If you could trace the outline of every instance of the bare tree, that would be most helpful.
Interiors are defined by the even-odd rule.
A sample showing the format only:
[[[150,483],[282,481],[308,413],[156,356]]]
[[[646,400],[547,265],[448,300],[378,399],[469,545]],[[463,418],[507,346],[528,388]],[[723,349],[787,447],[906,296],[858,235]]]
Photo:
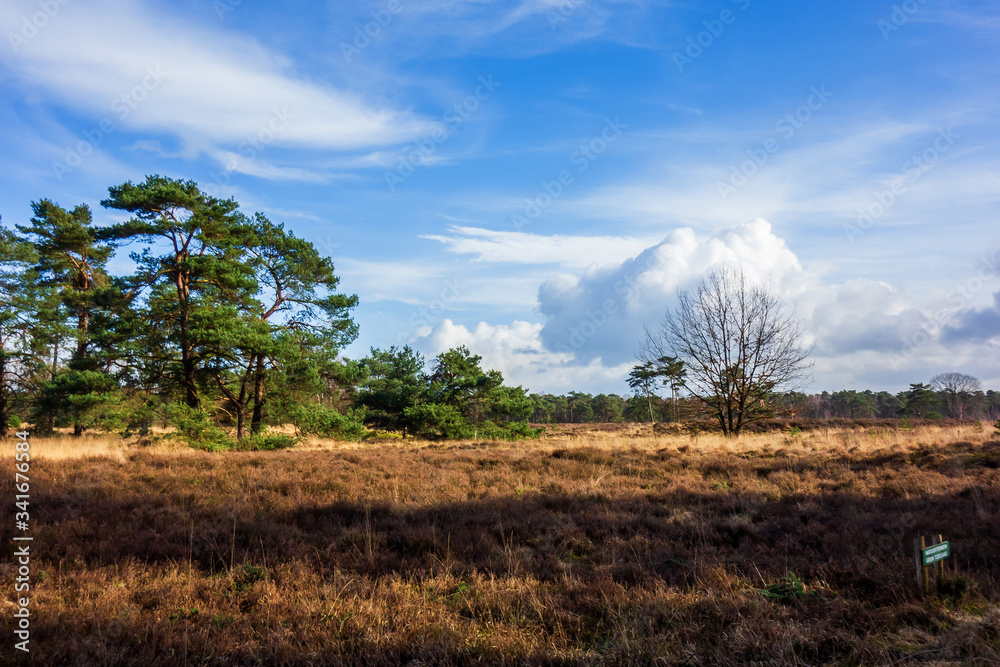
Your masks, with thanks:
[[[972,394],[982,390],[980,381],[974,377],[955,372],[951,372],[938,375],[931,379],[931,386],[938,392],[943,395],[946,410],[950,416],[964,419],[967,405]]]
[[[723,268],[712,273],[692,292],[678,290],[678,305],[674,312],[668,311],[658,330],[652,332],[647,329],[642,357],[656,359],[670,354],[682,360],[687,369],[686,385],[694,396],[704,401],[726,435],[736,436],[747,423],[773,414],[772,399],[775,392],[797,388],[808,378],[812,348],[801,345],[802,327],[795,315],[784,312],[779,299],[771,287],[752,283],[740,269]]]

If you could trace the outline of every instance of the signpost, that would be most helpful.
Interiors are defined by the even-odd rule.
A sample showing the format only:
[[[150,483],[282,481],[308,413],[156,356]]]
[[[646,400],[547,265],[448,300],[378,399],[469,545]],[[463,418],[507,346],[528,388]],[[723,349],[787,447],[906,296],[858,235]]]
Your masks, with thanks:
[[[922,550],[923,558],[923,564],[926,566],[941,561],[950,556],[950,543],[946,541]]]
[[[951,556],[950,542],[944,541],[941,535],[936,535],[929,547],[924,536],[914,540],[914,547],[916,566],[917,584],[927,594],[930,589],[930,568],[935,565],[936,575],[939,580],[944,574],[944,560]]]

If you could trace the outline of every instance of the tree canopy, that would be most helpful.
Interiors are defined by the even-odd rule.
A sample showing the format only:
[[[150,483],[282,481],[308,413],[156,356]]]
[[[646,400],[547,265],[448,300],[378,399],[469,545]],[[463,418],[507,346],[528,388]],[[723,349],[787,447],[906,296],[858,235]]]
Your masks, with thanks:
[[[683,362],[686,369],[686,383],[691,393],[706,403],[725,434],[738,435],[745,424],[772,414],[775,393],[800,386],[807,376],[811,349],[802,344],[802,326],[794,315],[785,312],[778,297],[769,286],[753,282],[741,269],[722,268],[713,272],[692,291],[678,290],[678,306],[672,311],[668,311],[660,329],[647,333],[644,352],[647,358],[658,359],[671,356]]]

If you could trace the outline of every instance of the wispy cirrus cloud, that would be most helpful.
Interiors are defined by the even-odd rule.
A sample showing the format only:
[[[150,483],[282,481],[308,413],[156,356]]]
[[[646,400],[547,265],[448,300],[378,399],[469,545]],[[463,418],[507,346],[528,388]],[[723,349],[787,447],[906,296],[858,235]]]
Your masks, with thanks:
[[[430,133],[437,124],[411,112],[372,103],[357,94],[299,76],[293,62],[242,34],[177,18],[139,3],[94,2],[86,5],[67,4],[36,34],[0,51],[0,62],[21,89],[49,105],[89,115],[97,122],[105,120],[130,133],[170,137],[181,143],[184,156],[210,155],[225,165],[233,152],[254,157],[255,164],[239,171],[270,179],[316,179],[307,169],[273,167],[255,156],[269,145],[311,151],[344,151],[395,145]],[[0,33],[17,35],[22,30],[21,18],[37,12],[37,2],[12,0],[0,19]]]
[[[574,267],[585,267],[597,263],[617,263],[637,254],[650,245],[652,239],[618,236],[542,235],[529,233],[491,230],[475,227],[452,225],[448,235],[426,235],[422,237],[443,243],[450,252],[475,255],[477,260],[485,262],[499,262],[521,264],[547,264]]]

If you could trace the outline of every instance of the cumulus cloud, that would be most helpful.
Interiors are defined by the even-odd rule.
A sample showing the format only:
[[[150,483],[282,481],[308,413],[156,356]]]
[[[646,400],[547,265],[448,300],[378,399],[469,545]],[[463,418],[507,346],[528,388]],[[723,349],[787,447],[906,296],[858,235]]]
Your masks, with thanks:
[[[515,321],[509,325],[493,325],[483,322],[470,329],[447,318],[436,326],[424,328],[412,341],[415,347],[430,357],[457,346],[463,345],[483,357],[482,367],[501,371],[508,384],[520,385],[535,391],[562,393],[579,390],[601,393],[625,389],[622,379],[630,367],[630,363],[606,365],[599,357],[582,364],[570,353],[555,352],[546,348],[540,337],[541,325],[522,321]]]
[[[617,265],[591,268],[581,274],[561,274],[546,281],[539,289],[540,312],[547,318],[540,337],[550,349],[575,353],[580,360],[589,361],[599,356],[619,364],[631,359],[644,324],[653,327],[661,320],[667,307],[674,303],[676,290],[687,286],[716,267],[738,264],[752,277],[791,287],[802,282],[803,270],[797,258],[773,232],[768,222],[759,219],[718,232],[706,238],[699,238],[691,228],[678,229],[662,242]]]
[[[461,344],[484,356],[484,363],[536,391],[625,391],[624,378],[632,364],[644,325],[655,328],[675,302],[677,289],[688,289],[716,268],[738,265],[753,279],[769,282],[803,321],[808,343],[815,343],[815,382],[819,389],[837,389],[849,386],[905,386],[911,382],[924,381],[944,368],[955,368],[986,378],[1000,371],[986,350],[1000,341],[1000,292],[991,308],[974,307],[968,298],[956,299],[957,291],[943,298],[952,305],[941,309],[941,295],[920,298],[886,282],[860,278],[830,284],[818,266],[804,267],[767,221],[758,219],[705,236],[689,228],[675,229],[667,238],[622,261],[561,273],[545,280],[537,293],[542,323],[516,321],[509,325],[482,322],[470,328],[449,320],[418,330],[412,340],[430,355]],[[987,271],[979,289],[999,277]]]
[[[994,303],[991,307],[966,309],[956,314],[944,331],[944,338],[948,343],[1000,341],[1000,291],[994,294]]]
[[[808,323],[810,336],[816,342],[818,355],[831,357],[865,351],[873,351],[881,354],[897,352],[910,334],[928,325],[929,319],[924,312],[914,306],[909,295],[884,282],[861,279],[855,279],[839,285],[815,285],[796,298],[800,313]]]

